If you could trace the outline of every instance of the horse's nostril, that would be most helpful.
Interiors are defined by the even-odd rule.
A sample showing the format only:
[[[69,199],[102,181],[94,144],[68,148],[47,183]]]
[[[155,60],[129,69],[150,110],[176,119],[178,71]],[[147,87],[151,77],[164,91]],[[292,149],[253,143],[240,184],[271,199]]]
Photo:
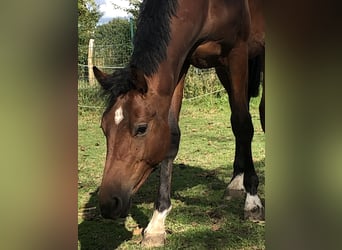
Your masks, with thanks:
[[[107,219],[114,219],[120,216],[122,207],[122,200],[118,197],[112,197],[109,201],[100,205],[100,208],[102,217],[106,218]]]
[[[100,207],[101,214],[103,218],[110,219],[111,212],[111,208],[109,204],[101,204]]]
[[[120,211],[121,209],[122,203],[120,198],[116,197],[112,197],[112,210],[115,211]]]

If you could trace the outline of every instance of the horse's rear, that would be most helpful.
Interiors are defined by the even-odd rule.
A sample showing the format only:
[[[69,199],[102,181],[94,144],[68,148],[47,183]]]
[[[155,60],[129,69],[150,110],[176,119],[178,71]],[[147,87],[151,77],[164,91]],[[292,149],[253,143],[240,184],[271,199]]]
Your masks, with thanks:
[[[202,30],[203,34],[209,34],[200,39],[201,43],[190,56],[190,62],[197,67],[215,67],[218,76],[221,82],[227,91],[229,96],[229,101],[232,113],[231,118],[232,129],[236,139],[236,146],[233,177],[227,188],[227,193],[228,198],[243,191],[247,192],[245,207],[245,217],[254,220],[262,220],[264,217],[264,209],[260,199],[257,194],[259,180],[254,168],[252,157],[251,144],[254,130],[249,110],[249,101],[251,97],[257,95],[260,82],[260,75],[264,68],[264,53],[265,49],[264,44],[264,22],[261,10],[261,1],[226,1],[214,0],[209,2],[208,16]],[[261,112],[261,119],[264,120],[264,112]]]
[[[205,19],[198,42],[195,46],[194,50],[189,56],[190,63],[196,67],[201,68],[207,68],[216,67],[219,78],[228,91],[230,91],[230,86],[227,82],[231,80],[231,76],[226,72],[229,67],[228,57],[229,51],[233,49],[236,44],[240,42],[244,44],[247,39],[248,55],[248,98],[254,97],[258,96],[260,83],[262,82],[264,87],[264,72],[265,68],[264,64],[265,56],[265,27],[262,9],[262,2],[259,0],[239,1],[231,1],[214,0],[210,1],[202,1],[204,6],[207,2],[208,6],[207,16],[201,16]],[[259,109],[262,128],[265,132],[265,110],[264,106],[265,102],[264,88]],[[238,52],[240,57],[245,53]]]
[[[262,128],[265,133],[265,23],[262,8],[262,0],[249,0],[249,6],[251,18],[251,31],[249,41],[249,97],[256,97],[258,94],[259,84],[262,83],[263,88],[261,100],[259,108],[260,118]]]

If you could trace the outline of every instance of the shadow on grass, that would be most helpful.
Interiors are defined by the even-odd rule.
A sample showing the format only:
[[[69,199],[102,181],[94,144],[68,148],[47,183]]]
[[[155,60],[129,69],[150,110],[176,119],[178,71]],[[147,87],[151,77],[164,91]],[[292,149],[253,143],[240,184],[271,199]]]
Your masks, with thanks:
[[[197,167],[180,164],[175,164],[173,172],[172,187],[171,196],[175,203],[184,203],[179,206],[175,205],[170,215],[175,214],[188,214],[186,223],[192,223],[191,221],[199,219],[203,216],[204,211],[209,207],[208,216],[215,220],[221,217],[229,216],[234,218],[239,222],[243,216],[243,200],[231,202],[229,206],[221,204],[227,203],[222,199],[227,184],[219,177],[224,173],[231,176],[228,170],[233,167],[222,167],[212,170],[207,170]],[[114,249],[120,246],[123,242],[134,240],[138,247],[139,240],[133,234],[134,227],[141,228],[146,227],[153,212],[153,203],[156,198],[157,191],[159,184],[159,170],[153,172],[146,182],[133,198],[130,214],[136,223],[128,229],[124,219],[116,221],[103,219],[100,215],[97,197],[97,189],[92,193],[90,198],[85,207],[93,209],[88,212],[83,214],[83,220],[78,226],[79,247],[81,250],[94,249]],[[191,242],[209,247],[208,239],[213,233],[218,240],[216,243],[210,243],[212,248],[220,247],[221,243],[226,244],[225,238],[227,238],[226,230],[206,232],[208,231],[189,233],[172,233],[171,244],[173,240],[185,242]],[[198,186],[203,187],[203,192],[196,193],[196,189],[191,196],[183,193]],[[193,207],[197,207],[199,215],[194,214]],[[221,212],[221,207],[224,207],[225,212]]]

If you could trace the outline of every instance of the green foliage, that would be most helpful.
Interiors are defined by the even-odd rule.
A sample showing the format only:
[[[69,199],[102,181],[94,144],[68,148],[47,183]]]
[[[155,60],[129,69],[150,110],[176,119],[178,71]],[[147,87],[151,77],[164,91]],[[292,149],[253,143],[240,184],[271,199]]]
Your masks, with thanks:
[[[85,65],[87,64],[89,38],[93,38],[96,25],[102,14],[99,11],[99,7],[96,5],[94,0],[78,0],[78,63]],[[86,70],[83,69],[83,72],[80,73],[80,75],[86,74]]]
[[[129,2],[129,7],[127,8],[123,8],[119,6],[116,4],[114,4],[114,8],[123,10],[130,14],[134,20],[137,20],[139,12],[141,2],[143,1],[141,0],[128,0]]]
[[[224,91],[219,91],[224,89],[223,88],[219,81],[217,77],[214,69],[202,70],[192,67],[191,66],[186,77],[184,91],[184,97],[187,98],[192,98],[210,93],[214,93],[216,97],[219,97],[223,95],[226,95]]]
[[[83,82],[79,82],[78,87],[78,105],[82,107],[82,111],[87,110],[88,108],[102,111],[103,109],[104,111],[105,105],[104,98],[101,97],[101,89],[99,83],[94,86],[89,86],[88,82],[84,81]]]
[[[141,2],[143,1],[141,0],[129,0],[129,3],[130,7],[125,10],[132,15],[134,20],[137,20],[139,12]]]
[[[167,239],[164,249],[265,249],[265,228],[263,224],[255,224],[243,219],[244,198],[228,201],[222,199],[224,191],[232,175],[235,141],[230,125],[230,110],[226,96],[222,98],[210,96],[193,100],[184,100],[180,117],[180,124],[182,135],[179,153],[175,161],[172,182],[172,209],[166,221]],[[103,171],[106,149],[105,139],[99,126],[103,109],[98,109],[86,107],[79,107],[78,171],[79,175],[78,192],[78,249],[141,249],[139,243],[142,239],[141,229],[146,227],[153,212],[153,203],[156,196],[159,179],[159,171],[155,171],[133,198],[133,205],[127,219],[112,221],[101,218],[99,214],[96,189],[100,185]],[[265,136],[261,129],[257,106],[251,104],[251,113],[255,130],[252,147],[255,167],[260,179],[259,192],[261,199],[264,200],[265,142]],[[91,88],[81,85],[83,90],[79,92],[79,105],[98,105],[100,101],[96,95],[97,88]],[[260,96],[253,101],[259,104]]]
[[[129,20],[120,18],[116,18],[108,23],[98,26],[95,31],[95,64],[98,66],[109,66],[124,67],[129,60],[132,50],[132,45],[130,29],[130,24]]]

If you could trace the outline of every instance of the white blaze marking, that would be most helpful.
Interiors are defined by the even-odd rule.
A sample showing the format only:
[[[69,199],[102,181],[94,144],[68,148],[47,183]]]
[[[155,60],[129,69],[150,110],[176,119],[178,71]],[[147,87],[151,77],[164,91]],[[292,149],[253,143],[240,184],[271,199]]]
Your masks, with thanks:
[[[261,208],[263,207],[260,199],[258,196],[259,195],[250,195],[248,192],[247,194],[245,204],[245,208],[243,208],[247,211],[250,211],[257,206]]]
[[[120,106],[115,112],[115,118],[114,116],[115,124],[117,125],[124,119],[122,107]]]
[[[146,229],[145,228],[145,233],[149,234],[164,233],[165,233],[165,220],[167,216],[171,210],[172,206],[170,206],[170,208],[160,213],[158,210],[155,210],[153,214],[152,218],[149,223]]]
[[[233,190],[245,190],[243,183],[244,174],[243,173],[238,175],[229,183],[228,188],[228,189]]]

